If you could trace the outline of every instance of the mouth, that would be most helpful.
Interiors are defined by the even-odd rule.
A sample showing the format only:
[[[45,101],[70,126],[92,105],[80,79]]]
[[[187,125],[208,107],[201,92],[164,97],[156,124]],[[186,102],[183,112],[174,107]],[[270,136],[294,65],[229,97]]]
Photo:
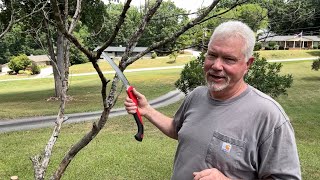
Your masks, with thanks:
[[[219,75],[207,73],[207,79],[211,81],[218,82],[225,81],[227,79],[226,76],[222,75]]]

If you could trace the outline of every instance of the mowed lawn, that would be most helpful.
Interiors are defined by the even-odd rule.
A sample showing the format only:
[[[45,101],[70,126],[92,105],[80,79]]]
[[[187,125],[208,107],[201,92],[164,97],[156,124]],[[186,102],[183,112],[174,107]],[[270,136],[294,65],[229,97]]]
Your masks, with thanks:
[[[54,84],[52,79],[46,78],[39,79],[36,79],[1,82],[0,95],[0,105],[1,109],[0,114],[0,120],[17,118],[22,117],[27,117],[49,115],[53,115],[57,114],[60,102],[51,98],[54,94]],[[73,99],[66,104],[66,113],[85,112],[97,111],[102,110],[101,87],[101,82],[97,75],[91,75],[87,76],[82,76],[70,77],[70,83],[68,95]],[[126,73],[128,79],[133,86],[146,95],[151,100],[170,91],[175,89],[174,82],[178,79],[181,69],[171,69],[167,70],[160,70]],[[121,91],[116,107],[122,107],[125,96],[126,95],[124,90]],[[107,74],[106,77],[110,79],[113,78],[113,74]],[[122,86],[121,81],[119,85],[120,89]],[[110,81],[108,88],[111,84]]]
[[[145,121],[145,138],[142,143],[135,142],[133,136],[136,132],[136,126],[131,115],[110,118],[104,130],[82,151],[78,154],[69,166],[63,179],[114,179],[118,180],[127,179],[139,179],[143,180],[156,179],[162,180],[171,178],[172,164],[177,142],[166,137],[149,123]],[[277,100],[284,108],[291,120],[295,130],[302,169],[303,179],[320,179],[320,130],[320,115],[320,71],[311,71],[311,61],[303,61],[299,62],[289,62],[283,63],[282,73],[289,73],[294,75],[294,84],[288,91],[288,96],[280,96]],[[33,175],[32,165],[29,157],[38,153],[43,149],[51,132],[50,128],[36,130],[6,133],[0,134],[0,179],[9,179],[11,175],[17,175],[22,179],[32,179]],[[148,97],[153,96],[165,87],[169,90],[174,88],[173,83],[179,76],[179,70],[167,70],[163,71],[128,73],[128,79],[143,93],[153,92]],[[64,126],[54,151],[48,174],[51,175],[66,151],[91,128],[91,123],[80,123]],[[25,85],[23,90],[15,90],[10,83],[5,91],[0,90],[1,104],[4,92],[15,100],[15,104],[10,108],[28,106],[33,101],[26,103],[30,100],[27,96],[37,97],[39,93],[43,95],[34,104],[33,108],[42,108],[46,105],[36,104],[44,101],[52,92],[43,85],[38,85],[49,83],[35,81],[33,85]],[[99,99],[99,84],[88,77],[78,79],[72,76],[70,94],[74,88],[74,99],[79,101],[87,96],[88,101],[78,106],[85,106],[87,102],[92,106],[101,107]],[[176,103],[158,110],[172,117],[180,103]],[[51,106],[57,112],[57,103]],[[31,109],[22,114],[34,113]],[[74,107],[68,104],[67,109]],[[18,105],[26,101],[22,106]],[[2,103],[1,108],[6,106]],[[37,90],[32,89],[39,86]],[[122,103],[121,97],[118,101]],[[17,110],[12,112],[17,113]]]

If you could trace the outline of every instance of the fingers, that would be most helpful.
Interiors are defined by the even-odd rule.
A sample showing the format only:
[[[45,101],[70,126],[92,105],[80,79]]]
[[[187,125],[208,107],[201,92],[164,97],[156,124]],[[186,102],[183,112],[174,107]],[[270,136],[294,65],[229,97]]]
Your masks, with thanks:
[[[199,180],[202,179],[200,180],[205,179],[203,178],[207,176],[210,175],[211,170],[209,169],[205,169],[207,170],[204,170],[200,172],[195,172],[193,173],[194,177],[194,180]]]
[[[126,110],[129,114],[133,114],[136,113],[137,106],[136,105],[133,101],[131,101],[133,100],[128,97],[126,97],[124,104]]]
[[[194,180],[217,180],[215,179],[224,180],[229,180],[229,178],[228,178],[218,170],[214,168],[210,169],[206,169],[202,171],[198,172],[194,172],[193,174],[194,176]]]

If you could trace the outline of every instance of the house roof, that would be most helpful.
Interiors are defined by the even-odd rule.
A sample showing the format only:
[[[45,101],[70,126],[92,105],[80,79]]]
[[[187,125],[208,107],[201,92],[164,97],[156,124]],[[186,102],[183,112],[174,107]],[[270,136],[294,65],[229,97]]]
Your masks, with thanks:
[[[320,37],[318,36],[304,36],[300,37],[294,36],[271,36],[273,37],[269,37],[260,39],[260,41],[268,41],[266,42],[271,41],[320,41]]]
[[[108,52],[124,52],[126,48],[127,47],[118,47],[114,46],[110,46],[108,47],[103,51]],[[148,48],[146,47],[135,47],[133,50],[133,52],[142,52],[146,50]],[[98,47],[94,49],[94,51],[98,50],[100,47]]]
[[[29,59],[34,62],[46,62],[51,60],[49,58],[48,55],[32,55],[27,57],[29,58]]]

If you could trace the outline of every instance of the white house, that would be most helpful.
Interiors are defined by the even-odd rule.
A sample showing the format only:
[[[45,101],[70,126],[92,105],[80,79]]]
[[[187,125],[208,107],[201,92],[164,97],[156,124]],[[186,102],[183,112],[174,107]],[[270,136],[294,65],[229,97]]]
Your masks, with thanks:
[[[297,36],[292,35],[294,36],[272,36],[260,39],[260,40],[258,41],[267,43],[272,42],[274,42],[280,46],[286,49],[311,49],[314,47],[319,47],[320,45],[320,37],[318,36]]]
[[[107,47],[104,51],[109,57],[114,58],[120,57],[124,54],[126,47],[108,46],[110,47]],[[134,56],[140,53],[141,52],[145,51],[148,48],[146,47],[135,47],[132,52],[131,56]],[[146,57],[151,57],[151,53],[153,52],[150,52],[143,56]],[[99,48],[101,47],[98,47],[93,50],[95,51]]]

